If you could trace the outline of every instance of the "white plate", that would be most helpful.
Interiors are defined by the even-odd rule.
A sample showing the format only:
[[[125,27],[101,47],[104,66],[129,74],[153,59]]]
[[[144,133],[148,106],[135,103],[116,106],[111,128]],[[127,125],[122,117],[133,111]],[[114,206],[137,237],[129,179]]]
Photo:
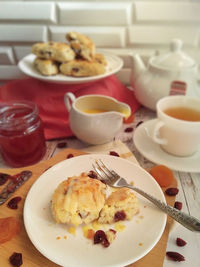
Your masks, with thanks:
[[[187,157],[179,157],[169,154],[162,149],[159,145],[152,141],[152,140],[148,135],[148,131],[152,131],[151,130],[155,123],[157,119],[153,119],[148,121],[141,124],[135,129],[133,139],[135,145],[137,150],[146,158],[151,161],[157,164],[160,164],[165,165],[172,169],[177,171],[190,172],[200,172],[200,150],[197,151],[194,155]]]
[[[164,230],[167,216],[144,198],[137,195],[140,203],[140,212],[129,222],[122,222],[126,225],[126,229],[122,232],[118,232],[115,240],[108,248],[104,248],[100,245],[94,245],[92,241],[84,238],[81,227],[76,230],[76,236],[69,234],[66,225],[56,224],[52,218],[50,210],[50,201],[53,193],[58,184],[69,176],[78,175],[83,172],[92,170],[92,164],[96,158],[100,158],[111,168],[112,168],[129,181],[134,181],[135,185],[165,202],[164,194],[154,179],[142,168],[124,159],[108,155],[101,155],[93,154],[80,156],[65,160],[57,164],[42,174],[38,180],[34,183],[27,196],[24,208],[24,221],[26,230],[30,239],[37,249],[45,256],[52,261],[62,266],[71,267],[81,267],[124,266],[134,262],[147,254],[156,244],[159,240]],[[67,235],[67,239],[62,238]],[[60,240],[55,239],[60,236]]]
[[[58,74],[54,76],[44,76],[39,73],[33,66],[33,62],[36,57],[34,54],[30,54],[24,57],[18,64],[18,66],[22,72],[31,77],[39,79],[48,82],[66,84],[77,84],[81,83],[92,82],[97,80],[102,79],[116,73],[117,72],[122,68],[123,64],[123,62],[121,58],[115,55],[112,55],[104,51],[97,51],[105,56],[107,62],[106,71],[104,74],[95,76],[87,77],[75,77],[65,76],[61,74]]]

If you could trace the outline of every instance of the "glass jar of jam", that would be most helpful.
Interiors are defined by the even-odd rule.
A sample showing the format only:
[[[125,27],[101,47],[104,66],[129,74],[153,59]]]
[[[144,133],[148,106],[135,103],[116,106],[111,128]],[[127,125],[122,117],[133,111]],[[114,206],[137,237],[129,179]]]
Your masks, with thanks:
[[[0,148],[2,156],[5,162],[9,165],[13,167],[21,167],[31,165],[36,163],[41,160],[44,155],[46,150],[46,146],[43,127],[42,122],[39,116],[37,107],[34,103],[26,101],[21,102],[16,102],[0,103]]]

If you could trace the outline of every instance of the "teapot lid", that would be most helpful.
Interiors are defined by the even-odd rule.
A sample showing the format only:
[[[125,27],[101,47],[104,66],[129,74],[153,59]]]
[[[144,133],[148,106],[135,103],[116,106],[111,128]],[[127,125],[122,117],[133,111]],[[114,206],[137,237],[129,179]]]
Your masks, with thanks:
[[[173,39],[170,44],[170,52],[167,53],[167,54],[155,56],[152,61],[152,64],[157,66],[158,67],[170,69],[180,69],[193,67],[195,65],[195,61],[190,57],[182,51],[183,42],[179,39]]]

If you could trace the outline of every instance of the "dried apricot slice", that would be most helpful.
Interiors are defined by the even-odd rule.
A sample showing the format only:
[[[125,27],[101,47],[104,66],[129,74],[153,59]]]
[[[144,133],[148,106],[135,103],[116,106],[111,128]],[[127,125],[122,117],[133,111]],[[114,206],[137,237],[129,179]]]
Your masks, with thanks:
[[[15,235],[19,233],[20,229],[20,224],[18,220],[14,217],[7,217],[5,218],[0,218],[0,244],[2,244],[12,239]]]
[[[123,118],[123,122],[124,124],[128,124],[133,122],[135,117],[133,112],[128,118]]]
[[[157,166],[153,166],[149,172],[151,172],[150,173],[158,183],[161,187],[166,187],[170,185],[171,185],[172,181],[173,181],[174,177],[172,170],[171,170],[167,167],[163,165],[155,165]]]

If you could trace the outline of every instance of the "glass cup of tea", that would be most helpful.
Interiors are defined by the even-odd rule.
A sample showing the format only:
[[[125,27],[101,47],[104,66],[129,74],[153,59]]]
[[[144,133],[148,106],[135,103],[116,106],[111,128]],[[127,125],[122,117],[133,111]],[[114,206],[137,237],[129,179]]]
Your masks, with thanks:
[[[168,96],[161,99],[157,102],[156,108],[157,116],[157,120],[152,130],[149,134],[152,139],[155,143],[159,144],[163,150],[173,155],[178,156],[189,156],[193,154],[197,151],[200,144],[200,99],[187,96]]]

